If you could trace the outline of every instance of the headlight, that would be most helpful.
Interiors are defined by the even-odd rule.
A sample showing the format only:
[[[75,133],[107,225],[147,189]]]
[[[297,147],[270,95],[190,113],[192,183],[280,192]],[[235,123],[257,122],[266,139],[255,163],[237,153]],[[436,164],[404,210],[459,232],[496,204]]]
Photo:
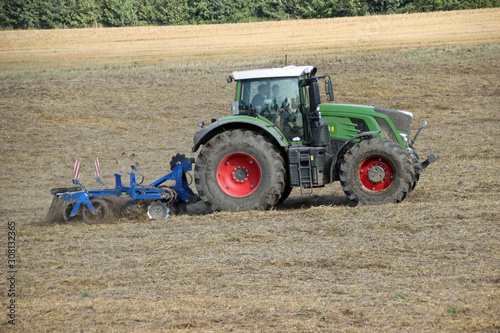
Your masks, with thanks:
[[[408,139],[408,135],[403,133],[399,133],[400,136],[405,144],[408,145],[409,141]]]

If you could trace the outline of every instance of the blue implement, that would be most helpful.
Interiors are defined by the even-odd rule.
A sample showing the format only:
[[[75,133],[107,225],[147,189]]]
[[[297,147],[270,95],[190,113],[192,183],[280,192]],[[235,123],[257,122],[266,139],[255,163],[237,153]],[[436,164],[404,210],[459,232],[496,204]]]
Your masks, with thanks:
[[[193,158],[179,164],[168,174],[148,185],[142,185],[137,183],[135,172],[130,173],[130,186],[123,186],[121,174],[115,174],[115,189],[108,189],[99,179],[98,183],[100,183],[107,188],[103,189],[95,190],[87,190],[76,177],[73,181],[75,185],[79,185],[82,189],[81,191],[60,193],[54,194],[59,197],[62,197],[64,201],[73,200],[77,199],[71,211],[70,217],[74,217],[84,203],[92,213],[95,209],[91,202],[92,199],[98,197],[106,197],[126,195],[135,200],[161,200],[168,203],[174,203],[180,200],[186,202],[195,194],[189,187],[186,175],[187,172],[192,170]],[[170,186],[161,185],[167,181],[174,181],[176,185]]]

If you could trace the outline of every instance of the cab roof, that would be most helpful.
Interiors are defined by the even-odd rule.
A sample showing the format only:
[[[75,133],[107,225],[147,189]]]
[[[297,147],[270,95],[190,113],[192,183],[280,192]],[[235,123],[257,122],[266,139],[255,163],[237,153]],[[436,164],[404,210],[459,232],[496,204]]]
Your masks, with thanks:
[[[303,75],[310,74],[314,75],[316,72],[316,68],[312,66],[285,66],[287,67],[277,68],[259,69],[244,71],[237,71],[233,72],[233,78],[236,80],[240,80],[260,78],[267,78],[290,77],[297,77]]]

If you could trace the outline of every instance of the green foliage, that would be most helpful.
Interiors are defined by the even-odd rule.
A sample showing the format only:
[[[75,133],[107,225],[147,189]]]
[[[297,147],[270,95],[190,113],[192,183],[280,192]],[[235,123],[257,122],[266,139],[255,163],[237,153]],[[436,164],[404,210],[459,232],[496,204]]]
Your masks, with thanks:
[[[191,23],[223,23],[234,22],[234,18],[238,12],[243,9],[244,5],[248,5],[246,3],[240,0],[197,0],[199,1],[189,0],[188,5],[189,16]]]
[[[247,22],[252,21],[320,18],[412,12],[426,12],[444,10],[453,10],[500,7],[500,0],[257,0],[253,1],[239,0],[0,0],[0,27],[19,29],[72,28],[87,27],[99,24],[106,26],[204,24],[217,23]]]
[[[500,0],[414,0],[413,3],[413,11],[423,12],[427,12],[445,10],[457,10],[470,9],[485,8],[500,7]]]
[[[70,27],[87,27],[92,25],[96,23],[100,20],[100,9],[98,5],[97,0],[72,0],[75,4],[74,9],[71,16]]]
[[[137,1],[127,0],[104,0],[102,8],[102,23],[108,26],[120,27],[127,26],[135,25],[137,22],[137,10],[136,6],[138,5]]]
[[[187,0],[142,0],[142,2],[146,2],[150,4],[150,17],[149,21],[145,16],[140,17],[141,21],[145,21],[146,24],[165,25],[175,25],[186,24],[188,19],[188,5]]]
[[[398,292],[398,293],[395,294],[395,297],[403,300],[405,299],[405,296]]]
[[[447,313],[452,314],[454,314],[466,312],[466,309],[461,305],[455,305],[457,306],[452,306],[447,309]]]

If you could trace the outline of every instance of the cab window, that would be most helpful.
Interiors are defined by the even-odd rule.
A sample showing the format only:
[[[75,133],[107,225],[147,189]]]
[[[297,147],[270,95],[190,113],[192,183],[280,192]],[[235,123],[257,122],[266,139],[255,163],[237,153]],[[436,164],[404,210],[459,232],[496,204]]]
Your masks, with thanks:
[[[285,135],[289,141],[295,142],[303,140],[304,131],[302,111],[300,105],[299,87],[297,78],[270,78],[268,79],[255,79],[242,81],[239,103],[240,110],[251,110],[265,117],[277,125]]]

